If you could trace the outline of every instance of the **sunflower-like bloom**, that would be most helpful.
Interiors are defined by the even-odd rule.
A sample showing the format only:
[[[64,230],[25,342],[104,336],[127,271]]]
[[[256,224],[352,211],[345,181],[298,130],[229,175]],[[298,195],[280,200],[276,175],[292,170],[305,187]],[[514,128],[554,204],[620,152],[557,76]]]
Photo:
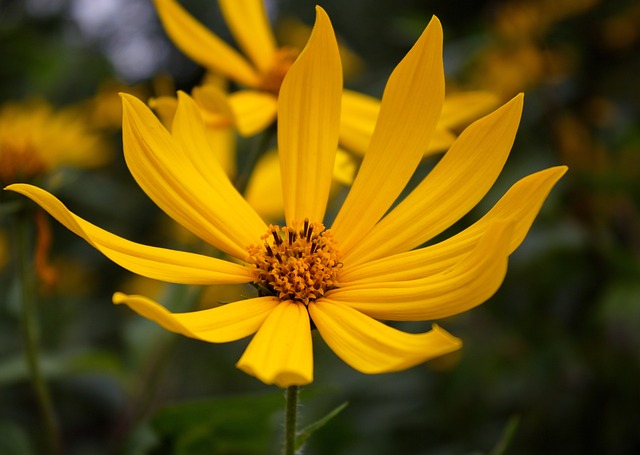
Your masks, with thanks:
[[[323,226],[338,138],[342,86],[341,65],[335,36],[328,17],[320,7],[309,42],[284,79],[278,99],[278,143],[287,226],[267,226],[231,184],[211,152],[197,105],[182,92],[170,134],[142,102],[125,94],[123,129],[125,159],[138,184],[164,211],[199,237],[238,260],[232,261],[132,243],[95,226],[72,213],[51,194],[30,185],[12,185],[8,189],[27,195],[69,228],[114,261],[133,272],[160,280],[189,284],[254,283],[259,296],[195,312],[173,313],[146,297],[116,293],[113,299],[172,331],[211,343],[228,342],[255,334],[236,366],[266,383],[284,387],[313,381],[312,323],[332,350],[349,365],[365,374],[398,371],[460,348],[462,342],[438,326],[423,334],[404,333],[379,320],[416,321],[431,320],[460,313],[484,302],[495,292],[504,278],[509,254],[521,243],[550,189],[567,169],[555,167],[528,176],[517,182],[484,217],[455,236],[426,247],[419,247],[467,214],[493,185],[507,158],[519,123],[523,97],[519,96],[467,128],[426,178],[394,208],[390,208],[410,179],[437,124],[444,96],[441,24],[435,17],[390,77],[383,96],[376,128],[352,187],[329,230]]]
[[[56,111],[44,101],[33,101],[22,103],[8,103],[0,107],[0,183],[7,184],[43,176],[59,166],[66,165],[77,167],[92,167],[104,164],[110,154],[103,137],[90,127],[82,110],[72,107]]]
[[[296,48],[284,46],[279,48],[265,11],[264,0],[218,0],[221,11],[234,39],[247,58],[239,53],[188,13],[174,0],[154,0],[158,14],[167,33],[178,48],[194,61],[213,73],[222,75],[244,88],[229,95],[235,126],[242,135],[251,135],[262,130],[276,120],[277,100],[284,77],[299,53]],[[497,97],[486,92],[468,92],[447,96],[439,121],[430,141],[423,144],[426,155],[446,150],[455,140],[452,128],[462,126],[486,113],[498,103]],[[341,145],[351,151],[361,155],[367,150],[379,109],[379,100],[370,96],[344,89],[339,136]]]

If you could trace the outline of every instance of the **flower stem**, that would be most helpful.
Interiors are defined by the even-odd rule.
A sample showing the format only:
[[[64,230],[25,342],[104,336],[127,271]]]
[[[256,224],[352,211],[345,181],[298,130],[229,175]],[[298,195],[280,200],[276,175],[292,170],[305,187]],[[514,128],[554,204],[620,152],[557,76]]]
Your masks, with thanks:
[[[261,137],[257,138],[255,142],[241,161],[242,165],[235,180],[234,185],[239,192],[244,195],[248,186],[251,176],[260,157],[265,154],[271,145],[276,130],[274,124],[261,133]]]
[[[44,430],[49,446],[49,453],[58,455],[62,453],[59,430],[48,387],[43,377],[39,360],[36,298],[35,293],[35,275],[30,259],[32,255],[31,226],[30,220],[25,210],[15,214],[15,243],[17,248],[18,276],[20,291],[22,315],[23,337],[27,367],[36,398],[42,417]]]
[[[284,455],[295,455],[296,431],[298,404],[298,398],[299,386],[290,386],[286,389],[285,420],[285,442]]]

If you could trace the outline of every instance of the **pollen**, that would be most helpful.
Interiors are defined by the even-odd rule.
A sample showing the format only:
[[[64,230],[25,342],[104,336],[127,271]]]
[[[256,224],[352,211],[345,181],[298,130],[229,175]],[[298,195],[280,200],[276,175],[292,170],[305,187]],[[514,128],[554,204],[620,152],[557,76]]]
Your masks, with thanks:
[[[248,249],[247,261],[255,270],[255,284],[263,295],[273,295],[284,301],[290,300],[307,304],[321,297],[329,290],[338,287],[338,274],[342,266],[337,248],[331,230],[326,230],[322,224],[305,221],[301,223],[294,222],[292,226],[281,227],[270,224],[268,233],[262,236],[263,245],[251,245]]]

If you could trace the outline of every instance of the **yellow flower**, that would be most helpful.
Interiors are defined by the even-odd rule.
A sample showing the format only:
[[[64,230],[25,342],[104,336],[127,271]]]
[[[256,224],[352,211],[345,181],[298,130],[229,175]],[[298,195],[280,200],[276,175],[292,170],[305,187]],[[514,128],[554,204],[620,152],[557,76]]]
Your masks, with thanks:
[[[110,155],[101,135],[91,129],[82,110],[71,108],[56,111],[48,104],[43,101],[34,101],[21,104],[17,103],[8,103],[0,108],[0,183],[7,184],[31,179],[42,176],[62,165],[82,167],[91,167],[103,164]]]
[[[238,45],[247,56],[248,60],[191,16],[174,0],[154,0],[158,13],[167,33],[178,48],[193,60],[211,72],[221,74],[245,88],[229,95],[229,103],[234,114],[235,126],[242,135],[251,135],[265,128],[275,120],[277,101],[283,79],[298,54],[296,48],[278,47],[266,14],[263,0],[218,0],[221,11],[230,30]],[[367,149],[379,110],[379,99],[345,89],[342,101],[342,111],[339,137],[341,145],[362,156]],[[463,125],[487,112],[497,104],[497,97],[485,92],[458,93],[452,100],[450,107],[448,96],[432,141],[424,144],[424,154],[430,154],[445,150],[452,144],[455,137],[451,131],[452,127]]]
[[[375,131],[354,183],[330,229],[322,227],[328,200],[338,136],[342,80],[338,48],[329,19],[320,7],[310,41],[289,71],[280,90],[278,105],[278,143],[287,227],[267,226],[234,188],[211,153],[197,104],[182,92],[170,134],[142,102],[124,94],[124,152],[129,169],[143,190],[168,214],[199,237],[238,260],[233,262],[196,254],[136,244],[101,229],[74,214],[52,195],[31,185],[12,185],[7,188],[28,196],[112,260],[135,273],[163,281],[198,285],[252,283],[260,290],[257,297],[191,313],[171,313],[156,302],[139,295],[114,294],[114,303],[124,304],[171,331],[209,342],[228,342],[255,334],[236,366],[266,383],[284,387],[309,383],[313,380],[312,323],[330,348],[351,367],[368,374],[402,370],[460,348],[462,342],[437,326],[423,334],[407,334],[378,320],[423,321],[458,314],[484,302],[495,292],[504,278],[509,254],[521,243],[550,189],[567,169],[557,166],[528,176],[516,183],[483,218],[453,237],[426,247],[420,247],[469,212],[493,185],[507,158],[519,123],[523,96],[518,96],[499,109],[469,126],[426,178],[394,208],[390,208],[411,177],[435,129],[444,97],[441,23],[434,17],[410,52],[395,69],[386,86]]]

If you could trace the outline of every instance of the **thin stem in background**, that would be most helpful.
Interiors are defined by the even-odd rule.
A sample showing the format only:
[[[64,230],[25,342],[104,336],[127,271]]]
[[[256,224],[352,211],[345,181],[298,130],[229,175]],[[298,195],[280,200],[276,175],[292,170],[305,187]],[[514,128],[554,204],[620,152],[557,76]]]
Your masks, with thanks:
[[[289,386],[286,390],[285,396],[286,400],[285,405],[285,442],[284,455],[295,455],[296,434],[298,403],[298,398],[299,386]]]
[[[33,255],[31,224],[28,214],[23,211],[15,214],[14,218],[15,222],[15,244],[17,248],[17,273],[20,289],[24,346],[27,366],[32,385],[41,414],[45,433],[51,454],[62,455],[61,440],[58,425],[48,387],[42,374],[39,358],[38,321],[35,287],[36,287],[35,272],[31,259]]]
[[[261,133],[261,137],[256,138],[256,143],[252,144],[248,152],[241,161],[243,165],[239,171],[234,182],[234,185],[239,192],[244,195],[246,191],[249,181],[257,163],[270,147],[276,131],[275,124],[273,124]]]

